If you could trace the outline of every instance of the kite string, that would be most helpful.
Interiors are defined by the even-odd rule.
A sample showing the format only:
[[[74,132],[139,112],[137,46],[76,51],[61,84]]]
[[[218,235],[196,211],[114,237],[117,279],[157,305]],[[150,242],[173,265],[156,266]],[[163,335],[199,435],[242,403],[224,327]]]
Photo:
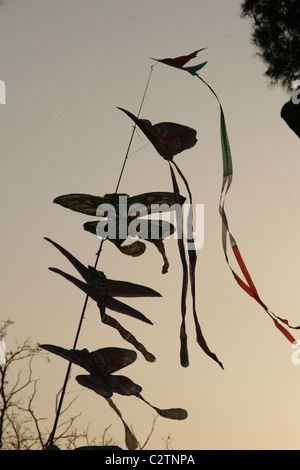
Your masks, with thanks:
[[[60,398],[52,431],[47,442],[46,446],[51,445],[53,442],[62,406],[66,389],[70,374],[71,370],[72,363],[70,360],[67,370],[64,382],[62,389]],[[79,322],[73,345],[73,349],[76,349],[85,313],[89,297],[88,294],[85,299]],[[127,150],[125,156],[123,164],[118,181],[115,191],[117,193],[128,157],[130,149],[133,139],[136,128],[136,124],[135,124],[132,132]],[[138,115],[139,117],[143,105],[153,71],[153,69],[156,64],[151,66],[150,73],[146,85],[139,108]],[[96,254],[96,258],[94,266],[95,270],[96,269],[105,239],[102,239],[100,245],[99,249]]]
[[[125,156],[120,174],[115,191],[115,193],[117,193],[119,188],[120,183],[124,170],[128,157],[131,146],[136,128],[137,127],[136,122],[133,127],[133,129],[129,142],[127,150]],[[145,97],[148,90],[149,85],[153,71],[153,69],[156,64],[155,64],[151,66],[151,68],[150,73],[148,78],[144,92],[139,109],[137,116],[139,118],[143,104],[144,104]]]

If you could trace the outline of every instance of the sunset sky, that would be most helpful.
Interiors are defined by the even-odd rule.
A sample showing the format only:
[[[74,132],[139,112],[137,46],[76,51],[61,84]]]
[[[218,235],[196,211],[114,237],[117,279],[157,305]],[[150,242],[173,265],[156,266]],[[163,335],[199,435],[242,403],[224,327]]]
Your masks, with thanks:
[[[280,117],[280,108],[291,97],[278,86],[272,88],[264,76],[266,66],[257,56],[251,41],[252,21],[240,18],[240,2],[233,0],[26,0],[4,0],[0,8],[0,79],[6,82],[6,104],[1,106],[1,199],[2,203],[1,284],[1,318],[14,321],[5,342],[8,350],[30,336],[34,343],[48,343],[68,348],[72,347],[85,295],[48,269],[51,265],[77,276],[71,265],[43,238],[48,237],[65,247],[86,265],[94,265],[99,240],[81,227],[93,218],[67,210],[53,203],[55,196],[71,193],[86,193],[102,196],[115,190],[134,123],[116,107],[121,107],[137,114],[153,61],[150,57],[163,58],[184,55],[206,46],[192,64],[208,61],[200,74],[218,94],[225,113],[233,160],[233,183],[226,201],[226,211],[231,228],[262,299],[272,311],[300,326],[300,238],[299,139]],[[148,449],[163,449],[163,438],[171,434],[173,449],[299,449],[300,391],[300,365],[292,362],[292,346],[275,327],[265,311],[237,285],[224,258],[221,240],[221,221],[218,208],[222,179],[222,159],[219,132],[219,108],[216,100],[200,80],[164,64],[156,64],[140,116],[153,122],[170,121],[196,128],[198,142],[193,148],[175,156],[176,162],[188,179],[195,204],[204,204],[205,237],[203,248],[197,252],[197,310],[205,338],[224,365],[224,371],[196,345],[190,300],[187,315],[190,367],[182,368],[179,362],[181,267],[176,240],[167,240],[165,246],[170,265],[168,274],[161,274],[162,259],[155,247],[148,244],[146,252],[139,259],[122,255],[111,243],[105,243],[98,267],[110,278],[140,283],[160,291],[162,298],[127,300],[153,321],[153,327],[118,314],[112,314],[158,358],[155,363],[147,363],[140,353],[136,362],[121,372],[143,387],[142,396],[159,408],[182,407],[188,411],[189,417],[180,423],[158,417]],[[149,191],[173,191],[168,166],[139,130],[134,138],[119,190],[131,196]],[[74,365],[66,400],[80,395],[74,406],[74,414],[81,413],[80,426],[90,425],[92,437],[99,435],[111,423],[110,435],[124,448],[124,435],[122,424],[103,398],[80,386],[74,378],[83,371]],[[37,359],[35,370],[39,383],[38,414],[48,417],[47,428],[53,427],[55,394],[64,381],[67,361],[52,355],[50,364]],[[78,345],[91,351],[108,346],[131,348],[116,331],[101,323],[95,302],[89,301]],[[142,443],[150,430],[155,411],[134,397],[116,396],[114,400]]]

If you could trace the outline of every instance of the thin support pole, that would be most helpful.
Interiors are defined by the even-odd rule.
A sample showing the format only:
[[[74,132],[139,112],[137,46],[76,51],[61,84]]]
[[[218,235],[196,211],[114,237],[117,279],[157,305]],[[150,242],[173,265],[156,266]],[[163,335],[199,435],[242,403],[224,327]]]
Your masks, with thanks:
[[[52,444],[54,440],[56,430],[65,394],[67,385],[71,371],[72,361],[70,361],[68,365],[64,382],[62,389],[60,398],[52,431],[46,444],[47,447]],[[73,346],[73,349],[76,349],[87,305],[89,297],[90,296],[86,296],[84,303],[77,330]],[[126,153],[115,191],[116,194],[119,188],[119,187],[126,163],[136,128],[136,124],[134,126]],[[153,71],[154,63],[151,67],[150,73],[147,82],[141,102],[138,113],[138,117],[139,117],[145,98]],[[96,255],[96,260],[94,266],[95,269],[98,264],[99,258],[103,247],[104,239],[101,239],[100,247]]]

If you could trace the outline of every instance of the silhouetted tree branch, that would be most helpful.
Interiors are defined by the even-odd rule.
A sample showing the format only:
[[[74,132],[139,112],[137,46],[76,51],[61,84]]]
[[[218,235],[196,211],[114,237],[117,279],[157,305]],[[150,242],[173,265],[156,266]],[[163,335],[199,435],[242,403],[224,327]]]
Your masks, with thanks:
[[[41,351],[38,346],[33,346],[30,339],[26,339],[22,344],[16,344],[14,350],[6,352],[6,360],[4,364],[0,364],[0,450],[14,450],[45,449],[50,430],[41,425],[49,418],[38,417],[34,405],[37,394],[37,384],[39,379],[34,378],[33,363],[37,356],[47,360],[46,356]],[[55,439],[55,444],[68,450],[74,449],[83,442],[87,445],[98,445],[96,439],[90,439],[88,428],[81,431],[77,430],[73,422],[81,415],[66,416],[77,396],[67,404],[60,414],[67,417],[58,427],[58,433]],[[7,335],[8,328],[14,323],[10,320],[0,322],[0,339],[3,340]],[[111,445],[114,441],[107,435],[108,427],[99,438],[101,445]],[[55,407],[57,408],[61,390],[56,395]]]

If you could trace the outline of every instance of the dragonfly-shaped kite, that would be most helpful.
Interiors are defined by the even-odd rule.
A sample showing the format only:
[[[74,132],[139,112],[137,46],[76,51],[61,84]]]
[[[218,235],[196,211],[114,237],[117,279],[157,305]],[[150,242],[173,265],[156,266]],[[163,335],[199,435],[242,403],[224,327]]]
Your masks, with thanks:
[[[186,71],[193,75],[196,75],[199,70],[200,70],[206,65],[207,61],[204,62],[196,65],[184,67],[186,63],[187,63],[192,59],[196,57],[198,53],[208,48],[202,48],[195,51],[190,54],[177,57],[173,58],[157,59],[152,58],[152,60],[166,64]]]
[[[171,210],[175,202],[174,194],[169,192],[152,192],[136,195],[131,197],[126,194],[113,193],[102,196],[98,196],[87,194],[68,194],[56,197],[53,202],[74,211],[88,215],[96,216],[100,217],[101,221],[93,221],[84,223],[84,229],[89,232],[96,235],[100,232],[105,233],[105,228],[109,222],[105,216],[104,211],[105,207],[114,209],[116,228],[114,236],[106,238],[110,241],[123,253],[134,257],[139,256],[145,252],[146,247],[144,241],[150,242],[154,244],[163,258],[164,263],[162,269],[163,274],[168,271],[169,263],[166,254],[164,244],[164,238],[172,234],[175,229],[173,225],[165,221],[153,219],[146,221],[142,221],[139,217],[157,213],[157,209],[161,212]],[[132,207],[136,213],[140,210],[143,213],[137,218],[143,228],[146,224],[146,229],[138,234],[139,239],[131,243],[123,244],[128,237],[128,228],[132,223],[136,217],[132,213]],[[185,198],[182,195],[176,202],[181,205],[185,202]],[[104,208],[101,213],[98,208]],[[158,234],[153,237],[153,233]]]
[[[88,371],[90,375],[78,375],[76,379],[78,383],[90,389],[105,398],[120,418],[125,428],[125,438],[128,449],[133,450],[138,447],[137,440],[123,419],[122,414],[111,399],[114,393],[127,396],[135,396],[142,400],[154,409],[160,416],[171,419],[181,420],[186,419],[187,415],[186,410],[180,408],[166,409],[160,409],[152,405],[141,396],[142,387],[135,383],[127,377],[120,375],[111,375],[136,361],[137,356],[136,352],[128,349],[110,347],[100,349],[90,352],[86,349],[78,350],[70,350],[57,346],[42,343],[41,348],[60,356]]]
[[[197,53],[203,50],[203,48],[195,51],[190,54],[173,58],[155,59],[158,62],[175,67],[192,75],[195,76],[205,84],[217,100],[220,108],[220,131],[223,166],[223,177],[219,207],[219,211],[222,221],[222,243],[226,261],[238,285],[250,296],[265,310],[276,326],[292,344],[296,341],[292,334],[286,328],[286,326],[293,329],[300,329],[300,326],[291,326],[287,320],[274,314],[261,299],[243,259],[236,240],[231,232],[229,228],[228,219],[225,210],[225,199],[231,185],[233,177],[233,167],[232,158],[225,118],[224,112],[220,101],[217,95],[211,86],[197,73],[207,62],[196,66],[187,67],[184,65],[197,56]],[[241,271],[243,278],[234,270],[229,260],[227,249],[227,240],[229,240],[229,245],[236,261]]]
[[[56,268],[50,267],[49,269],[54,272],[59,274],[78,287],[97,303],[99,309],[102,322],[118,330],[121,336],[127,341],[134,345],[144,356],[146,360],[152,362],[156,360],[153,354],[149,353],[141,343],[139,343],[133,335],[122,327],[118,321],[106,314],[106,308],[132,317],[149,324],[153,324],[147,317],[137,310],[113,297],[161,297],[161,294],[151,288],[141,285],[124,281],[108,279],[102,271],[99,271],[90,266],[86,267],[75,257],[60,245],[48,238],[44,238],[54,245],[72,264],[86,282],[84,282]]]

